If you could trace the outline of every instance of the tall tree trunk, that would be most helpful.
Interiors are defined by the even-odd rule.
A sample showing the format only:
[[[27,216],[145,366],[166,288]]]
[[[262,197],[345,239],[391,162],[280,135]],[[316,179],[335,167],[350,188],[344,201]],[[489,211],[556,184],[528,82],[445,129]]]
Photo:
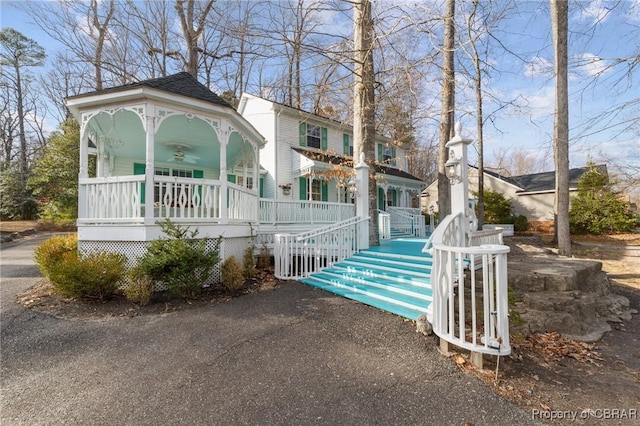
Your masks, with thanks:
[[[28,169],[27,156],[27,145],[24,121],[25,121],[22,89],[22,85],[20,69],[20,65],[18,61],[15,62],[16,82],[17,106],[19,129],[20,151],[20,175],[21,193],[25,194]]]
[[[448,152],[446,146],[452,135],[454,121],[455,97],[454,41],[455,33],[454,21],[455,11],[455,0],[446,0],[445,7],[444,28],[443,61],[442,102],[441,121],[439,129],[438,174],[438,212],[441,219],[451,213],[450,184],[446,175],[445,164],[448,159]]]
[[[195,78],[197,78],[199,66],[199,53],[198,40],[204,29],[206,18],[213,6],[214,0],[208,0],[203,9],[200,15],[197,19],[197,25],[195,29],[193,25],[195,17],[194,12],[195,0],[176,0],[175,7],[179,17],[183,34],[187,47],[187,57],[185,61],[185,70]],[[186,15],[184,5],[185,1],[187,4]]]
[[[471,32],[472,23],[476,15],[478,4],[478,0],[473,0],[473,9],[468,21],[468,36],[473,53],[472,58],[475,76],[474,76],[477,117],[476,123],[477,127],[478,171],[478,201],[477,208],[478,230],[481,230],[484,224],[484,167],[483,144],[483,127],[484,123],[483,112],[482,81],[482,76],[480,64],[480,59],[475,40]]]
[[[370,245],[379,245],[377,185],[375,177],[375,96],[374,92],[375,86],[375,81],[373,57],[373,47],[374,29],[371,14],[371,0],[356,0],[354,7],[354,68],[355,74],[354,97],[354,161],[359,161],[360,153],[364,151],[366,162],[370,166],[369,183],[370,242]]]
[[[91,0],[91,6],[93,25],[98,32],[98,36],[96,43],[94,62],[95,74],[96,90],[103,90],[102,61],[104,49],[104,45],[107,34],[109,23],[115,11],[114,0],[110,0],[108,10],[103,22],[101,24],[98,14],[99,5],[97,0]]]
[[[555,206],[555,232],[560,255],[571,256],[571,245],[569,225],[569,143],[568,67],[568,2],[564,0],[550,0],[550,6],[554,49],[555,99],[554,134],[554,159],[556,171]]]

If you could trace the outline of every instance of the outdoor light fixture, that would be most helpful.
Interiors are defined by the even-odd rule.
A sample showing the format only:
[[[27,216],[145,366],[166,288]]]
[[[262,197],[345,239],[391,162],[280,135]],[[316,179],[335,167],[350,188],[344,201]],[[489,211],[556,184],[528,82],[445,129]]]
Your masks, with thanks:
[[[175,161],[180,162],[181,162],[184,160],[185,156],[184,151],[183,151],[181,146],[176,146],[174,153],[174,157]]]
[[[356,195],[357,191],[357,182],[354,176],[352,176],[348,182],[348,190],[351,198],[354,199]]]
[[[452,185],[461,181],[459,166],[460,166],[460,159],[456,157],[455,152],[450,149],[449,158],[445,164],[446,172],[447,176],[449,179]]]

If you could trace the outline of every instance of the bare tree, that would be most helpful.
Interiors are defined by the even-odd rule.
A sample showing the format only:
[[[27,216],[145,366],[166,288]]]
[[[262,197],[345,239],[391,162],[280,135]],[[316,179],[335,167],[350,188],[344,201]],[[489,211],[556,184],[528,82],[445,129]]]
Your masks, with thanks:
[[[569,225],[569,142],[568,69],[568,2],[564,0],[550,0],[550,6],[554,52],[555,98],[554,131],[554,159],[556,171],[555,204],[555,232],[560,255],[571,256],[571,245]]]
[[[27,179],[28,167],[27,136],[25,128],[26,119],[24,86],[23,75],[25,68],[29,67],[42,66],[45,58],[45,50],[33,40],[24,36],[23,34],[11,28],[4,28],[0,33],[0,66],[12,68],[13,74],[10,79],[12,85],[11,90],[15,92],[16,107],[18,130],[18,136],[20,143],[20,179],[22,191],[25,192]],[[9,136],[10,140],[14,136]],[[6,77],[10,76],[3,73]]]
[[[358,159],[363,152],[370,168],[369,183],[370,242],[371,245],[379,245],[377,205],[377,188],[374,165],[375,153],[375,80],[373,51],[374,25],[372,17],[370,0],[355,0],[354,5],[354,73],[355,77],[354,92],[354,158]]]
[[[186,44],[187,54],[185,61],[185,70],[195,78],[197,78],[199,67],[199,57],[201,50],[198,43],[201,36],[205,28],[206,19],[214,4],[215,0],[207,0],[205,4],[198,13],[195,8],[196,0],[176,0],[175,7],[178,15],[184,38]],[[196,24],[194,29],[194,22]]]

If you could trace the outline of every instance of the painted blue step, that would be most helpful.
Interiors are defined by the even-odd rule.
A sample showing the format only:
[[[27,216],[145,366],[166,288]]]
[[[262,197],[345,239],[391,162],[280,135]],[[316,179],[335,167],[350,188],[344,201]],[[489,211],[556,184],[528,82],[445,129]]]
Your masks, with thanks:
[[[357,276],[364,276],[396,282],[408,285],[411,285],[431,290],[431,282],[430,277],[413,275],[402,271],[379,269],[375,265],[367,264],[360,265],[351,263],[340,262],[333,264],[333,268],[328,269],[340,269]]]
[[[301,282],[344,297],[363,303],[408,319],[417,320],[417,318],[425,313],[427,307],[418,307],[406,306],[397,302],[392,299],[383,298],[373,293],[367,293],[350,286],[342,285],[339,283],[330,283],[310,277],[299,280]]]
[[[317,274],[314,274],[314,277],[319,277],[341,281],[356,285],[362,285],[371,287],[371,291],[389,292],[390,295],[396,294],[406,296],[411,299],[423,300],[430,303],[432,299],[432,294],[431,287],[423,284],[419,285],[400,282],[395,280],[357,274],[351,272],[346,270],[334,268],[328,268]]]
[[[426,312],[432,300],[431,279],[432,256],[421,252],[427,239],[411,238],[400,238],[395,240],[384,240],[380,246],[372,247],[320,271],[299,281],[395,314],[414,320]]]

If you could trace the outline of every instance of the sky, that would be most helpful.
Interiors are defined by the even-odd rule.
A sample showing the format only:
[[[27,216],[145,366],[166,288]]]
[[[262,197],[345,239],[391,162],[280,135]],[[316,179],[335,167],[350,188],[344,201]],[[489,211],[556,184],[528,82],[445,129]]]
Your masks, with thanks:
[[[640,65],[627,75],[628,67],[623,64],[614,66],[616,58],[629,58],[640,54],[640,0],[595,0],[580,1],[570,0],[569,40],[570,71],[569,78],[570,110],[570,167],[582,167],[590,160],[597,162],[606,158],[622,166],[640,167]],[[507,106],[487,100],[485,106],[487,121],[484,132],[485,165],[496,166],[499,154],[518,150],[529,155],[539,171],[553,170],[552,142],[554,102],[553,56],[548,1],[517,1],[517,13],[512,13],[496,28],[496,38],[518,56],[502,52],[499,56],[490,56],[488,60],[499,72],[485,79],[485,90],[503,102],[512,102]],[[11,1],[0,0],[0,27],[10,26],[35,40],[49,52],[62,48],[36,26],[29,23],[29,16],[14,7]],[[467,111],[473,111],[473,94],[467,89],[457,89],[461,91],[457,99],[457,119],[462,122],[464,136],[475,139],[475,120]],[[477,158],[475,150],[471,149],[469,162],[474,163]],[[50,122],[49,127],[53,130],[58,124]],[[631,105],[625,108],[618,108],[626,103]]]

